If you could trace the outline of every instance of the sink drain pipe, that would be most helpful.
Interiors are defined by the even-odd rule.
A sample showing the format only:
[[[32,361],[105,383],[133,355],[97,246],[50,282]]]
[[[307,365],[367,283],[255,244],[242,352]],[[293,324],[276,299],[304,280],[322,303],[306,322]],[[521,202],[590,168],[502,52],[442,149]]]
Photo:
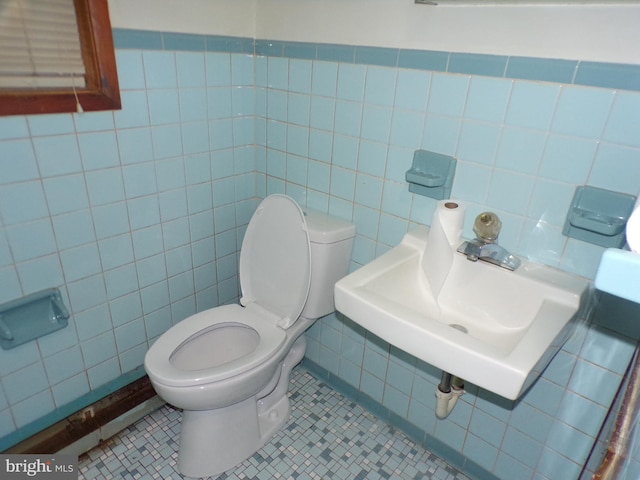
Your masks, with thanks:
[[[435,414],[438,419],[446,419],[453,409],[459,397],[465,393],[463,380],[443,370],[440,384],[437,387],[435,392],[436,398],[436,409]]]

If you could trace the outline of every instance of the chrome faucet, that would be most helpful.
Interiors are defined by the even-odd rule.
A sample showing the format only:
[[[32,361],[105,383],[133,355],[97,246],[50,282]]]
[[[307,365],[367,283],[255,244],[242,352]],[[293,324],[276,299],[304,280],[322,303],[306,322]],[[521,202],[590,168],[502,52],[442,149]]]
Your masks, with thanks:
[[[476,217],[473,230],[477,237],[470,241],[465,241],[458,247],[457,251],[467,256],[467,259],[474,262],[479,260],[487,262],[512,271],[520,266],[521,260],[497,244],[497,238],[502,225],[497,215],[491,212],[484,212]]]

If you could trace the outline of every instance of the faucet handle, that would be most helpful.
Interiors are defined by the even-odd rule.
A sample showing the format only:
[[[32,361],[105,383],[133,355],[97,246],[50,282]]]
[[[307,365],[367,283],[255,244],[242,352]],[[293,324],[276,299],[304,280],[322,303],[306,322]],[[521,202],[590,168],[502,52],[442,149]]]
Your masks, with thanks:
[[[494,243],[496,242],[502,226],[502,222],[496,214],[492,212],[483,212],[477,216],[474,222],[473,229],[478,238],[486,243]]]

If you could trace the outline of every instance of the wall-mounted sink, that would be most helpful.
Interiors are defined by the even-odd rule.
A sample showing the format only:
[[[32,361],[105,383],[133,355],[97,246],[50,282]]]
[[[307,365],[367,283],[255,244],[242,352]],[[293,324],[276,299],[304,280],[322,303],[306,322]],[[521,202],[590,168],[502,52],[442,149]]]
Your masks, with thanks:
[[[460,253],[455,254],[449,274],[436,300],[421,265],[422,254],[428,246],[428,228],[419,227],[406,235],[398,246],[336,283],[335,298],[337,310],[389,343],[442,370],[509,399],[516,399],[533,383],[569,336],[591,298],[590,281],[547,266],[524,260],[517,270],[511,271],[483,262],[470,262]]]

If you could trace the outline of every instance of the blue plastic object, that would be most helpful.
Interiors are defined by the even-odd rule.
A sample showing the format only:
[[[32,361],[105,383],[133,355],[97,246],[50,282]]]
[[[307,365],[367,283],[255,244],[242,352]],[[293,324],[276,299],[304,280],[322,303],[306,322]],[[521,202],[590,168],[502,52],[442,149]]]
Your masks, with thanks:
[[[69,313],[61,298],[59,290],[53,288],[31,294],[22,298],[0,305],[0,346],[4,349],[10,349],[42,336],[56,331],[66,327],[68,323]]]
[[[450,197],[456,165],[456,159],[450,156],[437,153],[425,150],[416,150],[414,154],[412,166],[406,173],[406,180],[409,184],[409,191],[440,200]]]
[[[594,284],[597,289],[628,300],[636,303],[640,303],[640,254],[629,251],[613,248],[609,248],[603,252],[595,279]]]
[[[572,203],[567,215],[563,230],[563,235],[598,245],[613,248],[619,248],[625,245],[625,225],[632,212],[635,201],[635,196],[589,186],[581,186],[576,188]]]

